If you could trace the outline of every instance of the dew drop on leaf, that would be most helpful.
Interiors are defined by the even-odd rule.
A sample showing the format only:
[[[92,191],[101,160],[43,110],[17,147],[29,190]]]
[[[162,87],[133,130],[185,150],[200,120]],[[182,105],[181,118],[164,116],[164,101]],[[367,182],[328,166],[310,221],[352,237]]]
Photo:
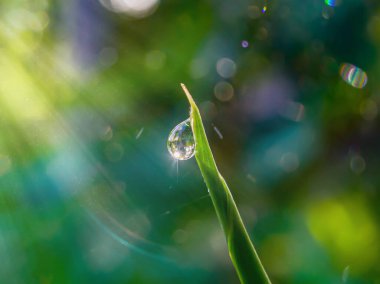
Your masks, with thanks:
[[[187,160],[194,156],[195,152],[195,143],[192,130],[190,123],[190,119],[187,119],[176,126],[170,133],[167,143],[168,150],[172,157],[178,160]]]

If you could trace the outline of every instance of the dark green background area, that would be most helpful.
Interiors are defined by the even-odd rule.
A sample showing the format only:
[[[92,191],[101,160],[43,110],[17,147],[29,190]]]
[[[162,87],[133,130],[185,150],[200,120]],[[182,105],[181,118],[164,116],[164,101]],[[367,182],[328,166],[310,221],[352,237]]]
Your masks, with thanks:
[[[179,84],[185,83],[200,107],[210,144],[221,172],[228,182],[249,233],[273,283],[380,283],[380,213],[379,209],[380,171],[380,86],[379,82],[380,4],[375,0],[342,0],[339,6],[330,7],[321,0],[295,1],[225,0],[183,1],[163,0],[148,14],[139,16],[108,10],[110,0],[32,1],[1,0],[0,8],[0,283],[238,283],[210,198],[194,159],[176,162],[167,151],[166,140],[172,128],[188,117],[189,106]],[[348,63],[359,67],[369,77],[365,88],[355,88],[341,78],[340,67]],[[231,78],[224,78],[217,66],[224,57],[232,60],[237,70]],[[221,82],[233,89],[233,96],[222,102],[217,86]],[[242,45],[242,40],[250,43],[246,49]]]

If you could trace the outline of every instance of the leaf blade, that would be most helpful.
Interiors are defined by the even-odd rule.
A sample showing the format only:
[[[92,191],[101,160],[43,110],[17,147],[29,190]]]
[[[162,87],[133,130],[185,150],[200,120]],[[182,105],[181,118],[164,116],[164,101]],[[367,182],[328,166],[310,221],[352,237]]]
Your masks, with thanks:
[[[181,85],[191,105],[190,119],[196,146],[195,156],[202,175],[208,189],[218,217],[226,237],[230,257],[240,279],[241,283],[252,284],[252,283],[263,284],[271,283],[259,258],[246,230],[228,186],[218,169],[208,142],[199,110],[189,91],[183,83]]]

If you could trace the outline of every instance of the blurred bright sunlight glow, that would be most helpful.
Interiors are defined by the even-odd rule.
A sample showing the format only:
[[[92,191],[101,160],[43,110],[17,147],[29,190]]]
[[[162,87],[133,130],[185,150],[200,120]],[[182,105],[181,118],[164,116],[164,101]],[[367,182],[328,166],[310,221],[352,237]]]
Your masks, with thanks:
[[[124,13],[130,16],[138,18],[142,18],[151,15],[159,4],[159,0],[99,0],[102,5],[113,12]]]

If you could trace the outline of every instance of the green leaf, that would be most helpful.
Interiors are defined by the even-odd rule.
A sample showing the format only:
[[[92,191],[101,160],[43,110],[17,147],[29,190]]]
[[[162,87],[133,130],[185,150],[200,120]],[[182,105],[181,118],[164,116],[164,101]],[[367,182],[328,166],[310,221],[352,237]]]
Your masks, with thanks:
[[[219,220],[224,231],[228,246],[229,254],[241,282],[245,284],[264,284],[271,283],[264,269],[246,230],[239,213],[236,205],[229,189],[223,177],[219,172],[213,157],[206,135],[199,110],[191,95],[184,84],[181,85],[189,101],[191,107],[190,114],[190,119],[196,145],[196,151],[195,156],[202,175],[208,189]]]

